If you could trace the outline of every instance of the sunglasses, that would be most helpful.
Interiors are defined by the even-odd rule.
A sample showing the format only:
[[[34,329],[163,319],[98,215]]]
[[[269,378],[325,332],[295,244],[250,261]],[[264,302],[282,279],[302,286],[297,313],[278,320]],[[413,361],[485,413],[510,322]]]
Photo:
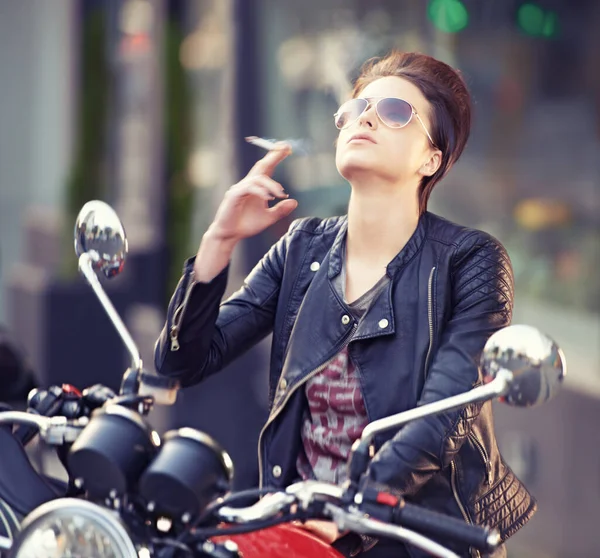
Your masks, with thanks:
[[[402,99],[389,97],[376,97],[372,98],[355,98],[348,101],[343,104],[334,115],[334,122],[336,127],[341,130],[346,128],[358,120],[363,113],[373,104],[376,114],[383,124],[389,127],[398,129],[407,126],[414,115],[423,128],[432,146],[437,147],[434,142],[426,126],[413,106],[408,102]]]

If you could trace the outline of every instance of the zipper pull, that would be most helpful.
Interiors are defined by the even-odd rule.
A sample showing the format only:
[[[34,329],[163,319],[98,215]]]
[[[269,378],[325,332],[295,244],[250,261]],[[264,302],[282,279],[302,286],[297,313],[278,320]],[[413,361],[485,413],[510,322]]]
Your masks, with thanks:
[[[172,326],[170,332],[170,339],[171,343],[170,347],[172,352],[177,351],[180,349],[180,345],[178,341],[178,330],[177,326]]]
[[[488,487],[492,485],[492,466],[490,460],[486,461],[486,475]]]

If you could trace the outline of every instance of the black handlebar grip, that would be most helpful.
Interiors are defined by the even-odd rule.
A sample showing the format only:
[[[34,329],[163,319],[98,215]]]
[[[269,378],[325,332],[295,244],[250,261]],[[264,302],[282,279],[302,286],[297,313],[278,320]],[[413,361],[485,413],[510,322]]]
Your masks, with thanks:
[[[82,392],[82,396],[87,408],[90,412],[104,405],[108,401],[116,397],[115,392],[110,388],[101,384],[96,384],[87,388]]]
[[[450,539],[478,549],[485,552],[491,552],[500,545],[501,541],[498,532],[487,527],[469,524],[462,520],[409,503],[405,504],[395,508],[393,515],[395,523],[435,537],[440,537]]]
[[[63,403],[63,389],[59,386],[51,386],[46,390],[37,389],[31,392],[28,401],[28,412],[43,416],[55,416],[59,411]],[[38,434],[39,429],[34,426],[19,425],[15,430],[14,435],[20,442],[24,447]]]

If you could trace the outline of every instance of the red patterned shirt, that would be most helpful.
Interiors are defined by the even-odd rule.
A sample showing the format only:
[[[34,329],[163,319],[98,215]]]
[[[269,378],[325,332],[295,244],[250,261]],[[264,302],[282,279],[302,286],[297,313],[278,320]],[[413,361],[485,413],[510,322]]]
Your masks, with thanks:
[[[326,482],[340,483],[346,479],[347,471],[346,464],[354,441],[359,438],[364,427],[369,423],[360,386],[360,377],[346,347],[328,363],[325,368],[307,381],[305,388],[308,405],[301,431],[303,449],[297,458],[297,470],[302,479],[313,478]],[[389,282],[389,277],[385,273],[375,285],[355,301],[346,305],[351,313],[358,322],[367,314],[369,308]],[[344,300],[346,277],[344,243],[342,272],[333,279],[334,286],[339,294]]]
[[[361,434],[368,421],[356,369],[350,358],[347,346],[334,359],[330,361],[323,371],[317,374],[308,381],[305,387],[309,409],[302,428],[301,434],[304,451],[300,454],[297,465],[298,471],[304,479],[310,478],[337,483],[346,479],[346,464],[352,444]]]

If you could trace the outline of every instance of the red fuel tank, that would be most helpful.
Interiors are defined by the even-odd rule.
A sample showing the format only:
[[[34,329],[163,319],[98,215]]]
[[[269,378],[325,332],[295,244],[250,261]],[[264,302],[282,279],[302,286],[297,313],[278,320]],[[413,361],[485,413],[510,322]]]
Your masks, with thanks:
[[[222,542],[226,540],[232,540],[237,544],[243,558],[344,558],[336,550],[313,534],[303,529],[287,524],[283,524],[247,534],[211,538],[215,542]]]

